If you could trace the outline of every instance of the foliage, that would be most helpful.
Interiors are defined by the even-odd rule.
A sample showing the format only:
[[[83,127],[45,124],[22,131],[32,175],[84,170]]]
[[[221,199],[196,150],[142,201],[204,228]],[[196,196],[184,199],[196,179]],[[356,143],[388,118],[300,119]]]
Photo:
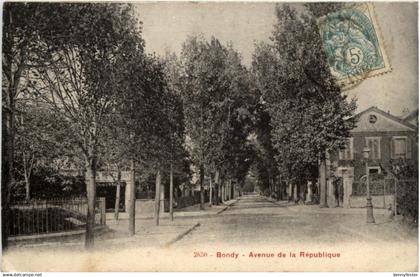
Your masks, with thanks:
[[[195,164],[204,164],[212,171],[223,168],[228,171],[231,177],[243,179],[249,166],[248,158],[252,149],[246,143],[252,124],[253,97],[250,93],[250,80],[248,71],[241,63],[241,58],[231,45],[224,46],[214,37],[207,41],[201,37],[190,37],[184,45],[181,57],[181,64],[182,68],[181,81],[185,111],[186,128],[190,141],[190,150]]]
[[[143,52],[144,44],[141,34],[139,23],[130,4],[120,4],[106,3],[102,4],[78,3],[60,3],[49,6],[51,10],[47,17],[52,27],[37,43],[36,51],[32,51],[30,56],[49,62],[36,66],[28,67],[25,92],[32,100],[48,107],[60,120],[61,128],[73,135],[64,137],[81,152],[85,163],[88,204],[88,219],[86,239],[86,246],[91,246],[93,242],[93,233],[96,178],[97,163],[107,126],[116,119],[116,112],[119,102],[121,88],[126,88],[124,81],[132,77],[126,75],[126,71],[120,70],[126,62]]]
[[[391,160],[390,171],[397,180],[397,201],[398,213],[414,221],[418,221],[418,196],[419,198],[418,189],[418,162],[413,160],[408,160],[399,159],[395,160]]]
[[[69,197],[78,197],[86,195],[86,187],[83,176],[72,176],[60,174],[59,170],[46,166],[38,165],[33,171],[30,177],[31,189],[31,198],[36,199],[45,199]],[[12,200],[21,200],[25,198],[25,187],[20,183],[12,189]]]
[[[315,16],[307,12],[298,12],[288,5],[276,6],[277,23],[274,28],[270,44],[261,44],[257,46],[253,61],[253,71],[267,111],[271,117],[272,139],[273,147],[276,151],[275,158],[281,175],[290,180],[300,180],[311,176],[314,171],[310,169],[316,166],[319,159],[323,159],[325,151],[342,147],[349,130],[354,126],[354,122],[351,118],[355,109],[355,100],[348,102],[330,73],[322,47]]]
[[[257,178],[257,183],[261,190],[263,191],[267,189],[273,177],[278,175],[278,171],[276,162],[274,157],[275,157],[276,150],[272,147],[271,134],[272,128],[270,124],[270,116],[265,107],[264,103],[258,103],[255,113],[255,120],[254,131],[255,133],[253,147],[254,145],[255,156],[254,163],[252,167],[252,172]]]

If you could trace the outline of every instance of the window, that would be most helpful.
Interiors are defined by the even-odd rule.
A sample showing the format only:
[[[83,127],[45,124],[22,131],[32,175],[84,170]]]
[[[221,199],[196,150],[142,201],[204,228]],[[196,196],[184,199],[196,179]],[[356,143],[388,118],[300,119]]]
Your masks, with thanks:
[[[381,172],[381,168],[378,166],[371,166],[373,167],[368,167],[369,171],[370,176],[371,175],[376,174],[380,174]]]
[[[369,159],[380,159],[381,157],[380,144],[381,138],[379,137],[366,137],[365,142],[366,142],[366,146],[368,146],[370,150],[369,155]]]
[[[393,159],[406,159],[411,158],[411,148],[410,141],[407,137],[401,136],[397,137],[393,137],[393,138],[391,142],[391,155]]]
[[[344,149],[340,149],[339,154],[339,160],[353,160],[353,138],[348,138],[347,141],[346,146]]]
[[[376,115],[369,115],[369,123],[373,124],[377,122],[377,118]]]

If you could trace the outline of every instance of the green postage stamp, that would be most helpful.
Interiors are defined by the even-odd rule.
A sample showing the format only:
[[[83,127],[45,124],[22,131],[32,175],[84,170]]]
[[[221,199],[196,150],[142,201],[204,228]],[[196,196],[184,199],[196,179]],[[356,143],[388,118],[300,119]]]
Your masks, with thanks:
[[[329,65],[332,73],[336,78],[338,83],[342,88],[347,89],[352,87],[367,78],[388,72],[391,70],[380,33],[380,30],[374,18],[373,8],[370,4],[362,3],[358,3],[340,11],[334,12],[320,18],[318,22],[323,43]]]

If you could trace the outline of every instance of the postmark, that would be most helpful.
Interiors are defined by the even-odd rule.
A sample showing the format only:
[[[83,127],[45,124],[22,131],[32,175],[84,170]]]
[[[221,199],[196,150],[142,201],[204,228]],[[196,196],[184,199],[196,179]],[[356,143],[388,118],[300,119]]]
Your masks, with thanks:
[[[360,3],[338,11],[329,14],[319,19],[318,22],[324,49],[327,57],[327,61],[330,67],[331,72],[336,79],[338,84],[344,89],[348,89],[358,84],[367,78],[386,73],[392,70],[387,56],[378,25],[374,17],[373,8],[370,4]]]

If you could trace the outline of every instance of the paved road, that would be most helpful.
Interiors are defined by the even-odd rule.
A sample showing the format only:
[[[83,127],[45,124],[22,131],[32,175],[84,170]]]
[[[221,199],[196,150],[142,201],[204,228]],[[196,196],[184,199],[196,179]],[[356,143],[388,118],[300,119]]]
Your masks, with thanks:
[[[95,252],[84,252],[82,246],[71,247],[67,245],[53,246],[41,250],[39,247],[31,249],[16,249],[8,254],[3,261],[8,269],[22,271],[128,271],[200,271],[204,270],[213,271],[363,271],[417,271],[418,264],[417,230],[408,228],[398,222],[392,221],[375,211],[376,224],[366,224],[364,211],[338,209],[322,209],[317,206],[295,206],[282,201],[274,203],[260,196],[246,196],[241,198],[221,213],[203,214],[199,216],[188,216],[178,217],[172,222],[168,219],[162,219],[160,227],[153,226],[152,220],[139,221],[136,235],[130,238],[122,231],[128,229],[123,226],[118,238],[96,241]],[[199,221],[200,225],[171,245],[161,245],[169,239],[185,232]],[[271,258],[249,256],[251,252],[255,254],[272,254]],[[325,257],[323,253],[340,253],[340,258]],[[311,258],[304,255],[322,252],[323,257]],[[292,257],[290,253],[295,253],[296,257]],[[218,257],[219,253],[225,257]],[[282,252],[284,256],[278,257]]]
[[[265,244],[272,245],[297,244],[326,243],[331,244],[360,242],[358,243],[416,241],[417,230],[411,229],[391,221],[382,214],[375,212],[376,224],[365,224],[365,213],[350,213],[340,208],[330,209],[321,209],[317,206],[291,206],[286,202],[278,202],[274,203],[261,196],[243,196],[224,212],[216,216],[198,219],[202,225],[176,243],[180,246],[209,244],[210,245],[220,244],[233,246],[237,245],[260,246]]]

